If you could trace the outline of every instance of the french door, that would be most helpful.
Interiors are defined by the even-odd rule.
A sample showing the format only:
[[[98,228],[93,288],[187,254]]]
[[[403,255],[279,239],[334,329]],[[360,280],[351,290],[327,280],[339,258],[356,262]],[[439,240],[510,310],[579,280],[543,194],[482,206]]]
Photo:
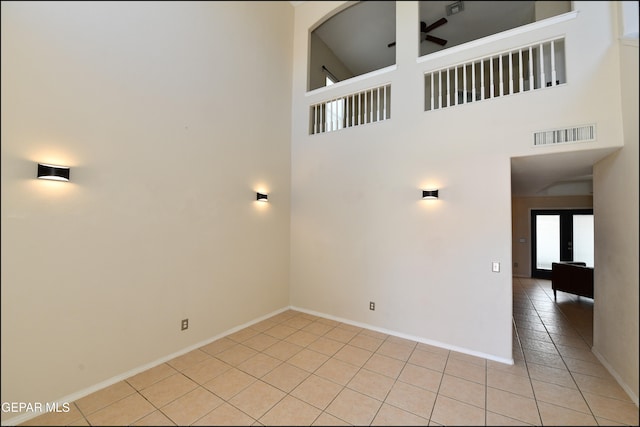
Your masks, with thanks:
[[[551,275],[551,263],[561,261],[578,261],[585,262],[587,266],[593,267],[593,209],[566,209],[564,210],[531,210],[531,235],[532,277],[550,279]]]

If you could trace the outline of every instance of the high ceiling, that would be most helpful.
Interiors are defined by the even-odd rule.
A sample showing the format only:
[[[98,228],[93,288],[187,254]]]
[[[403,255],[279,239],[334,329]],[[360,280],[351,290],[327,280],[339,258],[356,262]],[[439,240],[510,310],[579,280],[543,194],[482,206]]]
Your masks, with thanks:
[[[395,1],[361,1],[328,19],[314,31],[355,76],[395,64],[395,48],[387,45],[395,40]],[[535,1],[464,1],[460,13],[447,15],[447,7],[456,1],[419,1],[420,20],[430,25],[441,18],[447,18],[448,22],[432,30],[428,34],[447,40],[447,44],[443,47],[433,42],[422,40],[420,44],[420,56],[533,22],[535,18]],[[512,194],[520,196],[565,195],[592,195],[592,165],[608,154],[611,150],[589,150],[562,154],[527,156],[512,159]],[[416,21],[416,37],[419,33],[420,23]],[[290,2],[295,6],[304,2]]]

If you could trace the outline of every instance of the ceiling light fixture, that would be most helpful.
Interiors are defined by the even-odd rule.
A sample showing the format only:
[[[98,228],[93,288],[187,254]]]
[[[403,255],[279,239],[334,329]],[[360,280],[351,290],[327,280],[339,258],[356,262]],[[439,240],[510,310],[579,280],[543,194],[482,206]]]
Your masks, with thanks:
[[[450,4],[446,6],[446,12],[447,16],[452,16],[450,15],[456,14],[464,10],[464,6],[463,1],[457,1],[457,2]]]

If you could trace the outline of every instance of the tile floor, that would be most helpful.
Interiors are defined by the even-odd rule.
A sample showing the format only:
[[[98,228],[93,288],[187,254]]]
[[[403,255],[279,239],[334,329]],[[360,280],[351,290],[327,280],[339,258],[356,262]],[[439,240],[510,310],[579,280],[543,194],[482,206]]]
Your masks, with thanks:
[[[44,414],[22,425],[404,425],[639,425],[639,410],[591,352],[593,301],[560,292],[555,303],[549,281],[514,278],[514,365],[508,365],[435,347],[291,310],[282,313],[73,402],[71,412]]]

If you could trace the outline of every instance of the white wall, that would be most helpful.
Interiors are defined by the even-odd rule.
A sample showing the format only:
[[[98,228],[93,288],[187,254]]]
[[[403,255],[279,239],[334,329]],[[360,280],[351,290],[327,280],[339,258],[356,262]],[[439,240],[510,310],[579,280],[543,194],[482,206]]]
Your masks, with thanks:
[[[449,53],[418,60],[418,2],[397,2],[397,68],[305,95],[307,30],[338,6],[333,2],[306,2],[296,7],[293,105],[291,255],[291,305],[473,354],[508,362],[512,359],[511,216],[510,157],[595,149],[621,145],[621,129],[617,57],[609,23],[613,9],[607,2],[575,2],[578,12],[573,19],[489,43],[452,48]],[[566,34],[568,82],[565,86],[447,110],[423,112],[423,73],[437,68]],[[331,133],[308,136],[308,104],[391,82],[392,116],[388,121]],[[597,122],[599,139],[593,143],[551,147],[531,147],[534,131],[579,125]],[[421,188],[434,186],[440,189],[440,199],[433,202],[420,200]],[[501,272],[492,273],[491,263],[501,262]],[[369,301],[376,301],[376,311],[369,311]]]
[[[208,339],[288,305],[291,84],[293,8],[289,2],[2,2],[2,402],[43,402],[57,400]],[[72,166],[70,183],[35,180],[37,161]],[[259,189],[269,191],[269,204],[254,201]],[[180,319],[190,318],[190,329],[180,332]],[[16,415],[2,413],[3,420]]]
[[[594,284],[594,351],[632,397],[637,406],[639,393],[639,242],[639,187],[638,160],[640,156],[638,146],[639,142],[638,115],[639,73],[638,38],[633,41],[621,43],[621,61],[622,105],[624,128],[624,148],[606,158],[594,166],[594,217],[598,219],[595,224],[595,257]]]

